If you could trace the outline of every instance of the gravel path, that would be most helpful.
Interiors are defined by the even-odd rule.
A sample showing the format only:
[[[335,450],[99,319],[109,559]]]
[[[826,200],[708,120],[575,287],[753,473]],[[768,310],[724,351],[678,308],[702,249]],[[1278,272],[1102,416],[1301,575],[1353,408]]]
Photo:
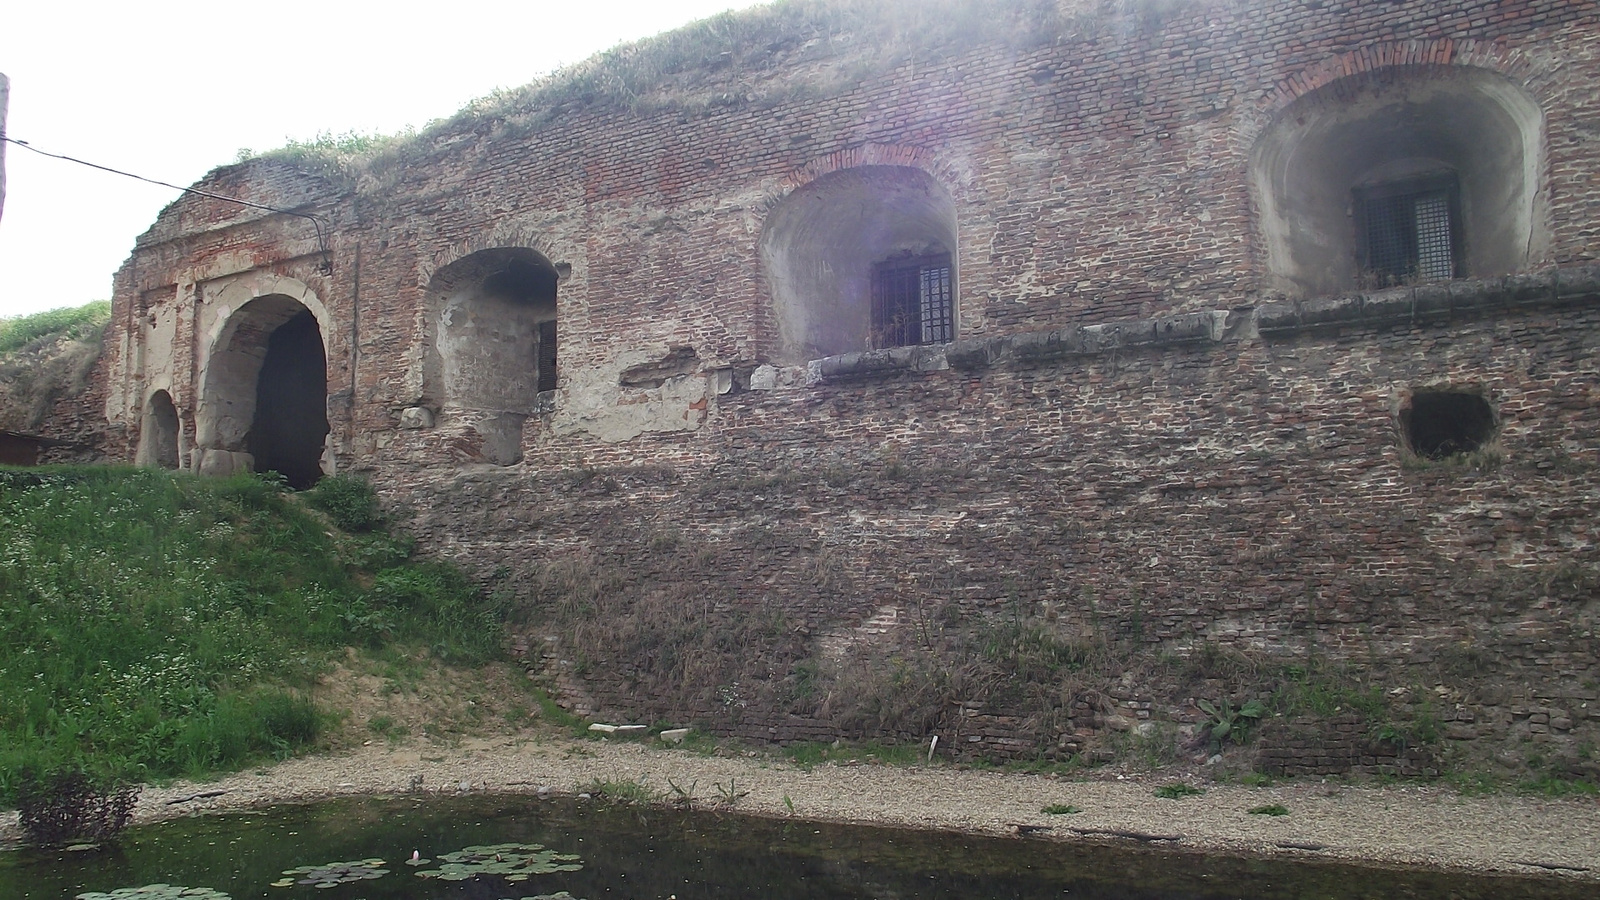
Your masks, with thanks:
[[[344,755],[303,758],[205,783],[183,782],[144,791],[135,814],[138,821],[345,794],[414,791],[458,791],[570,792],[595,780],[636,781],[665,794],[669,778],[708,805],[718,800],[718,784],[749,792],[736,805],[739,811],[776,816],[797,815],[805,818],[999,834],[1015,833],[1018,826],[1046,826],[1040,837],[1070,840],[1126,840],[1105,831],[1181,837],[1180,846],[1249,854],[1287,853],[1440,868],[1514,871],[1600,881],[1600,802],[1594,798],[1551,800],[1512,795],[1467,797],[1437,786],[1361,787],[1298,781],[1264,788],[1207,784],[1204,794],[1171,801],[1153,796],[1161,780],[1080,780],[935,766],[822,765],[808,771],[765,757],[714,757],[634,743],[508,738],[470,739],[450,748],[425,743],[394,747],[375,744]],[[1247,809],[1272,804],[1285,805],[1290,814],[1279,817],[1247,814]],[[15,813],[0,818],[0,839],[15,839]],[[1082,812],[1048,816],[1041,807],[1068,803]]]

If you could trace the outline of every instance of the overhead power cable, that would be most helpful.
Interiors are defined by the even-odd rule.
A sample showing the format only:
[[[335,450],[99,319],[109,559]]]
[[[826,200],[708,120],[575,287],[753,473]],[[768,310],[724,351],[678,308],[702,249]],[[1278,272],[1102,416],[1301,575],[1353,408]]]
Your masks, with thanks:
[[[189,187],[184,187],[62,154],[48,152],[34,147],[28,142],[0,134],[0,140],[29,150],[39,155],[70,162],[186,193],[274,213],[297,217],[311,221],[316,231],[319,250],[323,258],[321,268],[324,274],[332,274],[331,252],[324,227],[325,223],[321,217],[299,211],[271,206]]]

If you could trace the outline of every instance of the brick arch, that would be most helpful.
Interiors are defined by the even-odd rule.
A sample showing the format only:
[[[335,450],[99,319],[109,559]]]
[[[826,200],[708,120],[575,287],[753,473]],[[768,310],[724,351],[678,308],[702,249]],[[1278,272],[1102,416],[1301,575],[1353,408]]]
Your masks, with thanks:
[[[776,358],[792,364],[850,352],[953,341],[959,313],[959,203],[945,181],[925,167],[907,163],[928,160],[909,151],[833,155],[800,172],[796,185],[765,210],[757,244],[777,331]]]
[[[815,159],[784,176],[775,188],[767,194],[762,205],[764,210],[769,210],[794,191],[825,175],[849,169],[867,166],[901,166],[919,169],[929,174],[946,189],[957,202],[964,200],[973,175],[959,168],[950,160],[932,150],[911,145],[870,143],[843,149]]]
[[[1540,67],[1522,50],[1487,41],[1439,39],[1395,41],[1374,44],[1327,58],[1278,80],[1243,118],[1238,135],[1240,144],[1247,152],[1281,113],[1302,97],[1349,77],[1377,73],[1384,69],[1431,66],[1462,66],[1486,69],[1507,77],[1526,88],[1531,80],[1541,73]]]
[[[512,222],[498,224],[471,237],[452,244],[437,253],[418,269],[418,286],[427,288],[440,270],[482,251],[516,247],[532,250],[552,262],[564,262],[572,249],[548,240],[546,228],[526,222]]]

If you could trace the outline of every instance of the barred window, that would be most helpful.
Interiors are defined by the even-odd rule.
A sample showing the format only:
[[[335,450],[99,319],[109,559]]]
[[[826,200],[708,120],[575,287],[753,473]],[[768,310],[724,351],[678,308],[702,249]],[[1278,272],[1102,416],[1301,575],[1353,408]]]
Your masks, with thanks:
[[[555,390],[557,386],[557,329],[555,319],[537,323],[537,380],[536,391],[542,393]]]
[[[1363,233],[1360,243],[1365,255],[1363,270],[1376,288],[1414,282],[1443,280],[1458,276],[1458,220],[1455,177],[1452,175],[1358,189],[1356,197]]]
[[[943,253],[919,257],[906,257],[875,264],[873,271],[871,345],[874,349],[949,342],[954,338],[953,305],[953,282],[950,254]]]

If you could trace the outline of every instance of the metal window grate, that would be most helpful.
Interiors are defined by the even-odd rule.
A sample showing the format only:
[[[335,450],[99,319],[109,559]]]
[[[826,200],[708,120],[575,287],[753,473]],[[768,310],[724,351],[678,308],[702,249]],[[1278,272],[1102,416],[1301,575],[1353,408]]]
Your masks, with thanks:
[[[1396,284],[1411,280],[1439,280],[1454,277],[1456,269],[1450,193],[1448,189],[1432,189],[1405,193],[1391,193],[1366,197],[1363,202],[1367,269],[1382,284]]]
[[[555,319],[538,323],[537,330],[537,392],[555,391],[557,383],[557,332]]]
[[[953,315],[952,288],[950,267],[947,260],[943,265],[926,267],[921,270],[920,298],[921,343],[944,343],[953,340]]]
[[[939,254],[879,264],[874,270],[872,316],[872,347],[877,348],[947,342],[953,339],[954,288],[949,254]]]
[[[1417,197],[1413,205],[1413,220],[1415,224],[1417,247],[1417,272],[1425,280],[1449,279],[1454,273],[1454,262],[1452,244],[1452,233],[1448,198],[1442,191]]]

